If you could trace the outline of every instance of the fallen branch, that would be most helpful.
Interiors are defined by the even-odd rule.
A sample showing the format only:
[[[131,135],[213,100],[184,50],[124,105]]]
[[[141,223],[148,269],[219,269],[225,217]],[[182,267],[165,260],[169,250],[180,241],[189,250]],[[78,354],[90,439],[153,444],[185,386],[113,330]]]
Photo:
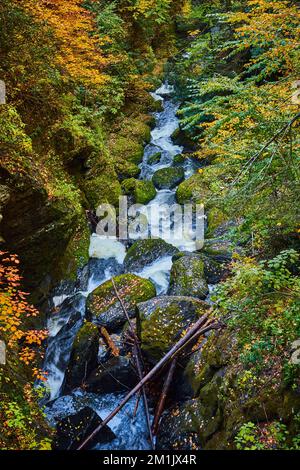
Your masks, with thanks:
[[[208,317],[208,314],[205,314],[193,325],[183,338],[180,339],[160,361],[146,374],[143,378],[124,398],[119,404],[103,421],[84,441],[78,448],[77,450],[83,449],[99,432],[104,426],[108,424],[111,420],[138,391],[151,379],[166,365],[169,361],[175,357],[182,348],[195,334],[199,329],[206,321]]]
[[[160,420],[164,407],[168,392],[172,381],[176,366],[177,359],[175,357],[171,363],[167,377],[164,383],[163,389],[161,394],[155,414],[152,430],[154,436],[157,435]]]
[[[134,342],[133,347],[133,355],[135,360],[136,366],[138,373],[139,379],[142,380],[144,376],[142,367],[141,362],[141,354],[140,345],[136,334],[132,327],[129,315],[125,305],[118,291],[113,278],[112,279],[112,283],[117,297],[120,303],[129,324],[129,329],[131,333]],[[147,397],[145,387],[142,387],[142,394],[145,411],[147,424],[151,446],[152,449],[154,449],[154,444],[151,426],[150,414],[149,409]],[[136,405],[138,406],[139,401]]]
[[[100,330],[100,332],[106,344],[111,351],[112,355],[116,357],[120,355],[120,351],[118,347],[115,344],[105,327],[101,327]]]

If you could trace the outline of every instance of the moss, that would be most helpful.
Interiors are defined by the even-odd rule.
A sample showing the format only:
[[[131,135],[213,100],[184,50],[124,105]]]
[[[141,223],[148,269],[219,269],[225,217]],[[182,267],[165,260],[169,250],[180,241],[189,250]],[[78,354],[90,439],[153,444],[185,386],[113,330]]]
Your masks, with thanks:
[[[141,335],[142,349],[147,356],[158,360],[173,346],[175,339],[183,327],[184,316],[180,309],[180,307],[174,303],[165,308],[157,308],[151,315],[149,319],[145,318],[142,321],[142,330]]]
[[[220,198],[224,190],[224,177],[222,167],[215,164],[201,169],[189,178],[180,184],[177,189],[176,196],[177,202],[180,204],[191,203],[204,204],[206,208],[211,208],[215,206],[214,196]]]
[[[151,181],[146,181],[138,180],[131,178],[123,181],[122,186],[123,193],[127,195],[133,195],[134,197],[135,203],[146,204],[153,199],[156,195],[156,191],[154,186]]]
[[[174,156],[173,160],[173,164],[176,165],[180,165],[184,163],[186,159],[184,155],[182,154],[178,154]]]
[[[119,129],[118,134],[128,138],[128,135],[132,139],[137,141],[138,143],[143,144],[150,142],[151,138],[151,132],[149,124],[151,121],[151,116],[142,114],[140,114],[137,118],[125,117],[122,121],[120,131]]]
[[[78,225],[72,238],[71,239],[61,260],[58,264],[58,271],[60,274],[56,277],[61,277],[67,279],[76,280],[78,270],[88,263],[89,257],[90,231],[84,214],[82,214],[82,218],[80,223]]]
[[[169,167],[171,168],[164,168],[159,170],[154,173],[152,180],[155,186],[159,189],[171,189],[175,187],[181,182],[183,181],[184,177],[184,170],[181,168],[175,168]]]
[[[224,212],[220,209],[216,207],[214,207],[209,210],[207,217],[207,221],[208,225],[207,235],[211,234],[222,224],[228,221],[228,218]]]
[[[119,198],[122,193],[120,184],[115,175],[108,173],[103,174],[96,177],[85,181],[84,186],[85,192],[90,203],[95,210],[101,203],[109,203],[115,206],[118,206]]]
[[[169,293],[176,295],[190,295],[204,299],[208,293],[208,289],[204,274],[204,264],[203,260],[195,256],[184,256],[175,261],[172,266],[171,273]]]
[[[116,160],[114,164],[115,170],[118,176],[119,180],[123,180],[129,178],[138,178],[139,175],[141,171],[139,167],[134,163],[125,160],[119,159],[117,160]]]
[[[204,314],[210,306],[206,303],[192,297],[174,296],[161,296],[138,305],[139,316],[138,319],[138,331],[141,338],[142,348],[147,357],[151,362],[156,363],[174,344],[180,337],[182,332],[192,323],[196,321],[198,317]]]
[[[156,290],[151,281],[139,277],[133,274],[124,274],[114,278],[115,285],[127,308],[132,312],[134,309],[137,303],[150,299],[156,295]],[[109,280],[96,289],[91,296],[89,296],[87,304],[89,312],[96,317],[100,316],[110,308],[116,304],[120,304],[117,297],[111,280]]]
[[[193,202],[196,203],[205,203],[205,199],[207,198],[208,193],[208,189],[204,187],[202,175],[198,174],[194,174],[189,178],[181,183],[178,187],[176,193],[176,199],[179,204],[184,204]]]
[[[147,163],[150,165],[154,165],[160,162],[161,157],[162,153],[161,152],[157,152],[152,155],[148,157]]]
[[[161,239],[146,239],[136,241],[128,250],[124,262],[125,268],[129,270],[136,270],[142,268],[146,265],[151,263],[155,261],[159,258],[163,256],[171,256],[179,250],[177,248]]]
[[[126,137],[118,134],[114,134],[110,136],[108,144],[108,148],[113,160],[122,158],[121,159],[132,163],[137,164],[141,163],[143,155],[143,145],[129,136]]]

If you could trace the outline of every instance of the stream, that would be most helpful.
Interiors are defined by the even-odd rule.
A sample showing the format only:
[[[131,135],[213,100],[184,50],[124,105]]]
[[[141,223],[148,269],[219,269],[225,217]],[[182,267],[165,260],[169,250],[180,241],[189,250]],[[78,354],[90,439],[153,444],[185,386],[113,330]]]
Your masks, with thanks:
[[[47,373],[47,396],[44,400],[45,412],[50,424],[55,425],[56,421],[74,413],[87,406],[91,408],[103,419],[116,407],[123,395],[118,393],[112,394],[100,394],[88,393],[78,388],[68,395],[62,395],[62,389],[65,373],[70,357],[73,341],[84,320],[87,296],[97,287],[114,276],[123,272],[123,263],[126,253],[126,245],[116,240],[104,239],[95,233],[91,237],[89,254],[90,258],[88,265],[82,271],[76,283],[75,288],[63,283],[56,291],[50,301],[51,307],[55,312],[50,315],[48,321],[49,338],[45,358],[44,369]],[[178,120],[176,113],[179,105],[172,100],[172,87],[164,82],[152,95],[155,100],[161,100],[163,108],[161,112],[154,113],[156,125],[151,134],[151,140],[144,150],[143,162],[139,165],[141,170],[140,179],[150,180],[155,172],[159,169],[172,166],[174,156],[183,152],[183,147],[176,145],[172,142],[171,136],[178,127]],[[96,449],[133,450],[146,450],[150,448],[143,405],[141,401],[134,417],[134,409],[136,401],[134,396],[109,425],[117,437],[108,444],[97,444]],[[149,279],[155,284],[158,296],[166,293],[168,288],[172,261],[171,255],[160,258],[137,273],[141,277]],[[158,190],[156,196],[143,210],[158,210],[164,204],[169,206],[175,203],[176,188],[172,190]],[[187,234],[173,242],[181,251],[192,251],[196,249],[195,241],[191,235]],[[196,168],[195,163],[186,157],[184,165],[185,179],[193,174]],[[147,163],[150,156],[161,151],[161,158],[158,164],[151,165]],[[167,235],[160,235],[165,241],[170,242]]]

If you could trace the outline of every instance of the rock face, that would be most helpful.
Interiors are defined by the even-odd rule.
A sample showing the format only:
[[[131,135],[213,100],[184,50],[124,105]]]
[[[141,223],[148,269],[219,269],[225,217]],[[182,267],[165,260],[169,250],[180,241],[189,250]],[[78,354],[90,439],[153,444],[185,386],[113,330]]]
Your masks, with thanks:
[[[88,392],[101,393],[113,393],[125,391],[134,387],[138,381],[138,375],[130,360],[126,357],[118,356],[120,357],[115,357],[109,360],[103,365],[101,365],[91,373],[86,382],[86,389]]]
[[[26,289],[32,292],[34,290],[38,293],[37,298],[41,297],[47,294],[53,283],[63,275],[67,277],[73,272],[75,278],[76,268],[80,266],[80,260],[77,260],[76,251],[79,246],[79,258],[82,251],[83,262],[87,261],[89,237],[84,234],[88,231],[84,215],[80,208],[73,206],[71,201],[64,197],[60,197],[49,199],[44,188],[28,176],[10,175],[6,173],[6,177],[2,178],[5,184],[1,186],[0,201],[0,211],[2,215],[0,219],[0,233],[4,240],[4,248],[19,255],[22,267],[25,272],[24,280]],[[48,276],[52,272],[52,279]],[[82,225],[82,229],[77,232]]]
[[[184,170],[179,167],[171,167],[169,168],[164,168],[159,170],[154,173],[152,180],[156,188],[161,189],[173,189],[184,180]]]
[[[65,382],[64,389],[66,393],[70,392],[73,389],[81,385],[82,383],[97,365],[97,359],[99,347],[99,339],[100,335],[97,326],[87,321],[80,329],[77,334],[74,341],[68,367],[65,376]]]
[[[142,349],[149,361],[156,363],[174,344],[179,339],[181,334],[189,325],[197,320],[200,316],[204,314],[209,307],[207,303],[192,297],[176,296],[161,296],[146,302],[138,304],[139,320],[139,332],[142,344]]]
[[[230,262],[232,258],[233,252],[236,251],[232,246],[232,243],[228,240],[223,239],[219,238],[209,239],[205,240],[205,243],[203,249],[203,253],[210,256],[214,259],[220,262]]]
[[[171,295],[188,296],[188,295],[202,299],[205,299],[208,293],[208,288],[204,272],[204,263],[201,258],[194,256],[184,256],[174,262],[171,270],[170,285],[168,293]]]
[[[111,279],[97,288],[93,293],[88,296],[87,303],[87,310],[90,317],[97,325],[106,327],[110,333],[118,330],[126,321],[126,317],[121,305],[117,297]],[[125,274],[113,278],[119,294],[121,297],[131,318],[135,317],[135,308],[137,303],[150,299],[156,295],[156,291],[154,286],[151,281],[144,279],[132,274]]]
[[[190,400],[170,410],[162,419],[157,441],[157,450],[194,450],[201,449],[206,441],[216,430],[222,418],[218,412],[216,398],[212,395],[209,408],[207,408],[205,403],[198,399]],[[214,393],[213,389],[211,392]]]
[[[203,262],[204,266],[204,276],[208,284],[215,284],[219,282],[227,275],[228,271],[226,267],[226,263],[219,262],[213,257],[200,252],[179,252],[173,256],[173,262],[185,257],[195,258]]]
[[[194,203],[205,203],[205,200],[210,192],[204,183],[202,175],[198,174],[194,174],[189,178],[182,182],[178,187],[176,193],[176,199],[179,204]]]
[[[124,266],[126,271],[140,271],[146,266],[151,264],[161,257],[166,256],[171,256],[179,251],[177,248],[161,239],[146,239],[137,241],[128,249],[124,262]]]
[[[146,204],[152,200],[156,195],[156,191],[154,185],[151,181],[147,181],[137,180],[133,178],[123,180],[122,187],[123,193],[126,195],[133,195],[135,203]]]
[[[53,447],[54,450],[75,450],[103,421],[91,408],[85,407],[77,413],[67,417],[58,422]],[[92,449],[97,443],[107,443],[112,441],[116,437],[115,435],[108,426],[105,426],[90,442],[87,447],[87,449]]]
[[[160,162],[162,154],[161,152],[157,152],[152,155],[148,157],[147,163],[150,165],[154,165]]]

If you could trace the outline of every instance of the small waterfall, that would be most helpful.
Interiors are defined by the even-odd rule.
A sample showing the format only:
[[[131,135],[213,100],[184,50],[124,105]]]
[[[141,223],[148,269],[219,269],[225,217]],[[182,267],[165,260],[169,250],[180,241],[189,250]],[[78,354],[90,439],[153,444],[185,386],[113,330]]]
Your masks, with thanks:
[[[120,394],[103,394],[99,395],[85,392],[79,389],[75,390],[69,395],[60,396],[66,370],[75,336],[82,324],[85,316],[86,298],[90,292],[112,277],[123,272],[123,263],[126,253],[125,245],[117,240],[106,240],[93,233],[91,237],[89,253],[90,259],[88,266],[88,278],[85,289],[75,288],[71,291],[58,291],[52,299],[54,313],[49,315],[48,326],[50,334],[45,359],[44,368],[48,375],[47,382],[50,391],[45,411],[50,422],[54,424],[56,419],[60,419],[79,410],[88,405],[103,418],[117,405],[122,397]],[[145,148],[143,160],[140,166],[141,170],[140,178],[149,180],[158,169],[169,167],[173,164],[174,156],[182,153],[183,147],[173,144],[171,136],[178,127],[178,119],[176,114],[179,106],[170,99],[174,89],[165,82],[152,96],[163,103],[163,110],[155,114],[156,126],[151,133],[151,141]],[[98,446],[99,449],[129,449],[136,450],[149,449],[148,432],[142,403],[138,406],[138,411],[134,417],[136,400],[134,396],[123,409],[112,421],[110,425],[117,437],[109,444]],[[156,287],[158,296],[166,293],[169,285],[170,272],[172,264],[172,256],[164,256],[135,274],[145,278],[152,280]],[[151,210],[158,211],[163,205],[170,206],[175,203],[175,197],[176,189],[172,190],[158,190],[156,196],[144,209],[145,213]],[[195,244],[189,234],[178,233],[175,241],[163,233],[162,238],[183,250],[195,250]],[[155,165],[148,165],[148,158],[157,152],[161,152],[160,162]],[[184,166],[186,177],[193,173],[193,164],[188,158]],[[84,285],[83,281],[79,282],[79,286]]]

